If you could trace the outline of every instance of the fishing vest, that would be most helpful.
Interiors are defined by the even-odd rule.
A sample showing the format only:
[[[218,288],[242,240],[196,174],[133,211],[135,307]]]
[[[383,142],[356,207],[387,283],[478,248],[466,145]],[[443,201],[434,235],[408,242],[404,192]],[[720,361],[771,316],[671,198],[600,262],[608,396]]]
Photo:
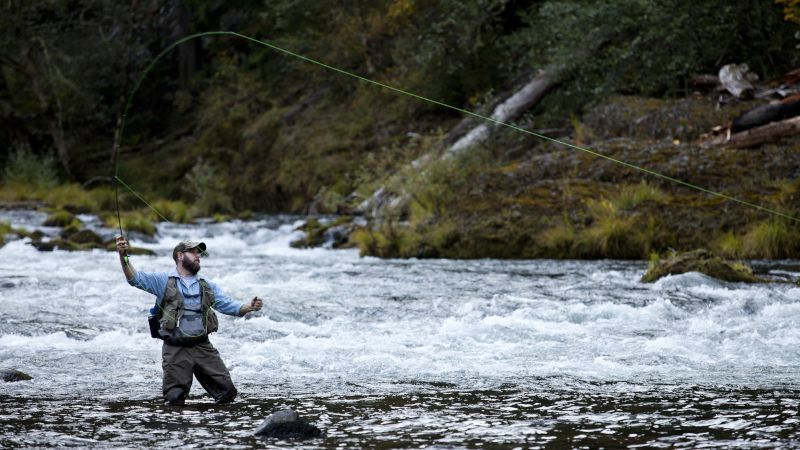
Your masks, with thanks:
[[[169,277],[162,301],[162,305],[159,309],[159,333],[161,338],[169,343],[177,345],[187,345],[206,341],[209,334],[218,330],[218,318],[211,307],[215,302],[214,292],[205,280],[199,278],[200,290],[200,309],[186,307],[184,299],[177,286],[178,277]]]

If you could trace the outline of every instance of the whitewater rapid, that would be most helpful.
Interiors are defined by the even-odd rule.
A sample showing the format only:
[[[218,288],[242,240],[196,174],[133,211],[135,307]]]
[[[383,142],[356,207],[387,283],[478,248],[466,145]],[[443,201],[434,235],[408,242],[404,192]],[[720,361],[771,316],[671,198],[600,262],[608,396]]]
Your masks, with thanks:
[[[800,289],[788,284],[749,285],[720,282],[696,273],[669,277],[653,284],[639,283],[645,263],[610,261],[383,260],[359,257],[356,250],[292,249],[288,243],[299,236],[295,219],[270,217],[255,221],[160,226],[158,237],[149,241],[132,239],[133,244],[153,250],[158,256],[133,256],[131,261],[138,271],[166,271],[172,269],[171,248],[182,238],[206,241],[211,256],[203,260],[202,272],[235,298],[246,300],[256,295],[266,300],[263,312],[244,318],[221,316],[220,332],[212,337],[237,382],[256,387],[262,384],[300,390],[310,386],[371,385],[401,380],[449,383],[462,387],[495,386],[555,376],[581,380],[764,386],[797,385],[800,362]],[[29,373],[35,379],[19,388],[0,383],[0,392],[21,389],[39,394],[84,391],[105,395],[153,396],[152,384],[160,380],[160,342],[149,337],[145,319],[154,297],[129,286],[123,278],[116,253],[103,251],[42,253],[21,238],[0,248],[0,365]],[[42,218],[33,213],[10,217],[16,226],[30,226]],[[114,231],[96,228],[110,238]]]

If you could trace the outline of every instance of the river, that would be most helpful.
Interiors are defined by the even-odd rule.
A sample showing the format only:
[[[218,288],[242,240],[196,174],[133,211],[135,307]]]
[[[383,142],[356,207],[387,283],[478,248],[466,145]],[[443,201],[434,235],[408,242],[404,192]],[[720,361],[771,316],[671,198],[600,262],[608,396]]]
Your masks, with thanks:
[[[218,283],[231,296],[247,300],[256,294],[265,300],[264,309],[243,319],[220,315],[220,331],[212,336],[240,392],[235,404],[215,406],[196,381],[186,407],[178,409],[161,406],[160,342],[149,337],[146,319],[153,297],[126,284],[115,252],[38,252],[24,240],[13,240],[0,249],[0,369],[17,369],[32,375],[32,381],[0,382],[0,448],[263,448],[267,446],[301,448],[783,448],[800,446],[800,289],[788,284],[752,285],[723,283],[695,273],[669,277],[651,285],[638,282],[647,264],[624,261],[385,260],[359,257],[355,250],[292,249],[296,217],[264,217],[257,220],[191,225],[162,224],[156,239],[131,238],[133,244],[154,250],[158,256],[132,256],[131,263],[140,271],[166,271],[172,269],[171,248],[186,238],[206,241],[210,256],[203,259],[202,273]],[[298,442],[253,437],[253,429],[270,413],[287,405],[324,430],[325,437]],[[39,227],[45,214],[29,211],[0,211],[0,220],[54,234],[59,230]],[[763,267],[775,275],[800,276],[798,262],[787,261]],[[115,231],[100,228],[95,217],[80,218],[108,238]]]

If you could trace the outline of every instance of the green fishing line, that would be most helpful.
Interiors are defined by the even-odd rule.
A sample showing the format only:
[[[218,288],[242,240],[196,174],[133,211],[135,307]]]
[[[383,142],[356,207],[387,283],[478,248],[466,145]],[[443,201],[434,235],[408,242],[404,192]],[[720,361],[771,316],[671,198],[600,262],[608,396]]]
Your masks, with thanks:
[[[553,138],[486,116],[407,91],[376,81],[290,51],[270,43],[232,31],[210,31],[190,35],[178,40],[162,51],[151,61],[137,81],[128,98],[122,116],[120,131],[117,136],[114,155],[115,167],[114,179],[123,185],[143,201],[145,200],[119,178],[119,159],[118,155],[127,116],[134,96],[146,76],[163,56],[179,45],[190,40],[206,36],[224,35],[238,37],[269,48],[284,54],[324,68],[397,93],[459,112],[463,114],[502,126],[580,151],[679,185],[768,213],[780,217],[794,221],[800,222],[800,218],[720,192],[716,191],[633,164],[603,154],[593,150]],[[155,211],[160,217],[165,218],[154,207],[145,201],[145,204]],[[121,221],[119,217],[119,205],[117,199],[117,212],[120,223],[120,232],[122,232]]]

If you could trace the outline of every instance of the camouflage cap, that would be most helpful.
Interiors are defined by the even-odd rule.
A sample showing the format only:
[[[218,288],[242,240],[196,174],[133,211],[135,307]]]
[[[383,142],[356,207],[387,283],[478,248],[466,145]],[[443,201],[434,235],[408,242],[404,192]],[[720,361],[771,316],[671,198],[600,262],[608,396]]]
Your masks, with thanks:
[[[177,254],[194,248],[199,248],[202,253],[206,256],[206,244],[202,242],[197,242],[189,240],[184,240],[177,244],[173,251],[173,259],[177,262]]]

